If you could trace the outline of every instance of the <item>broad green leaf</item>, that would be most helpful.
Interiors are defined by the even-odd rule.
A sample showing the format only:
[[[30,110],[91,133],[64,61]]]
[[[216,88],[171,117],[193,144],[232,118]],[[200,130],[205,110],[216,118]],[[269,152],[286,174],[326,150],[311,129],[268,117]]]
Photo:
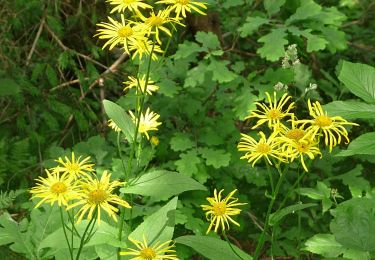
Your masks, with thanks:
[[[321,50],[324,50],[328,42],[326,39],[318,35],[316,35],[309,33],[304,34],[304,35],[307,39],[307,52],[313,52]]]
[[[157,242],[162,243],[172,239],[174,230],[175,222],[175,213],[177,205],[178,198],[176,197],[171,200],[164,206],[154,213],[146,218],[129,236],[130,237],[139,241],[143,241],[144,236],[151,245]]]
[[[268,19],[261,17],[258,16],[254,17],[248,17],[246,18],[246,22],[239,28],[238,29],[239,32],[241,37],[246,37],[251,35],[262,25],[268,23]]]
[[[197,41],[198,42],[202,44],[202,46],[210,50],[219,49],[220,47],[220,43],[218,39],[217,35],[211,32],[206,32],[200,31],[198,32],[197,32],[195,37]]]
[[[204,63],[199,63],[198,66],[194,67],[188,71],[185,80],[184,87],[186,88],[191,87],[193,88],[202,85],[205,79],[205,73],[207,70],[207,65]]]
[[[109,118],[111,118],[116,125],[121,129],[125,136],[128,141],[128,142],[132,143],[134,139],[134,133],[135,125],[132,120],[130,116],[125,112],[125,110],[115,103],[111,101],[107,100],[103,100],[103,104],[106,112]]]
[[[347,61],[344,61],[338,76],[339,80],[353,93],[364,100],[368,102],[375,103],[375,68],[365,64],[356,63],[352,63]]]
[[[200,148],[199,151],[201,153],[202,157],[206,159],[206,164],[209,166],[213,166],[214,168],[218,168],[228,166],[230,161],[231,155],[230,153],[227,153],[223,150],[216,150],[209,148]]]
[[[368,104],[363,102],[355,101],[334,101],[325,105],[324,106],[324,107],[331,116],[341,116],[346,119],[355,119],[359,118],[362,119],[366,119],[375,118],[375,104]]]
[[[174,58],[177,59],[182,59],[187,58],[191,56],[195,57],[198,53],[204,50],[204,48],[203,48],[196,43],[194,42],[186,41],[183,43],[178,45],[178,49],[174,55]]]
[[[181,244],[188,246],[192,248],[199,253],[205,257],[212,260],[225,260],[234,259],[232,260],[240,259],[231,249],[229,245],[226,241],[221,240],[217,238],[206,236],[196,236],[188,235],[186,236],[182,236],[175,239],[175,242]],[[232,244],[232,247],[241,258],[245,260],[249,260],[253,258],[244,252],[236,246]]]
[[[208,70],[212,71],[213,75],[212,79],[219,82],[220,83],[226,83],[231,81],[235,79],[237,76],[236,74],[229,70],[227,66],[228,66],[229,62],[227,61],[221,60],[223,61],[219,61],[215,59],[211,59],[210,58],[211,62],[207,67]]]
[[[270,33],[258,39],[258,42],[261,42],[265,44],[262,47],[257,50],[257,52],[261,57],[266,59],[270,61],[277,61],[280,57],[284,56],[284,51],[285,53],[284,46],[288,44],[288,40],[284,38],[287,36],[287,35],[284,28],[279,28],[277,29],[272,29]]]
[[[244,0],[231,0],[227,1],[224,1],[224,3],[222,5],[223,8],[227,9],[237,6],[242,5],[244,4]]]
[[[189,149],[195,146],[194,142],[190,140],[189,136],[185,134],[181,133],[177,133],[174,135],[175,136],[171,138],[170,143],[172,150],[177,151],[184,151]]]
[[[321,27],[321,31],[324,37],[329,43],[327,46],[327,48],[331,53],[335,53],[336,51],[345,50],[347,47],[347,40],[345,34],[345,32],[341,31],[339,31],[337,27],[331,26]]]
[[[202,185],[193,179],[181,173],[168,171],[164,170],[157,170],[145,174],[140,177],[130,181],[130,186],[125,187],[120,189],[121,192],[127,194],[137,194],[145,196],[150,196],[154,199],[165,199],[183,192],[193,190],[206,190],[206,188]]]
[[[249,111],[256,108],[256,105],[253,103],[258,100],[258,97],[252,94],[249,88],[243,87],[245,88],[242,88],[237,96],[234,100],[234,106],[233,110],[235,114],[235,116],[239,118],[240,120],[244,120],[244,118],[250,114]]]
[[[351,249],[347,249],[344,253],[342,257],[347,259],[356,260],[370,260],[371,258],[371,256],[369,252],[360,250]]]
[[[336,257],[343,253],[346,249],[341,244],[336,241],[335,237],[331,234],[317,234],[312,237],[305,242],[305,246],[306,246],[304,249],[310,252],[321,255],[325,257]]]
[[[7,78],[2,78],[4,79],[0,79],[0,97],[3,96],[10,96],[17,95],[20,91],[20,87],[13,79]]]
[[[286,25],[289,25],[294,22],[301,20],[305,20],[320,13],[322,8],[321,6],[317,4],[312,0],[303,0],[301,5],[299,8],[297,8],[296,12],[285,21]]]
[[[346,247],[358,250],[374,252],[375,250],[375,200],[373,199],[362,197],[364,198],[354,198],[339,204],[335,210],[330,210],[334,218],[331,222],[330,227],[331,231],[339,243]]]
[[[300,194],[316,200],[321,200],[322,202],[322,209],[323,213],[330,209],[332,205],[332,202],[330,198],[331,194],[331,189],[328,187],[322,182],[317,182],[317,186],[315,189],[311,188],[300,188]]]
[[[348,147],[347,150],[342,151],[338,154],[335,156],[341,156],[362,155],[375,155],[375,132],[370,132],[362,135],[358,137],[352,141],[351,142]]]
[[[191,150],[187,152],[179,155],[181,159],[176,161],[175,164],[177,167],[177,171],[187,176],[191,177],[198,172],[198,168],[197,166],[201,161],[197,154],[196,150]]]
[[[305,204],[297,204],[286,207],[270,215],[269,223],[271,226],[276,224],[281,221],[281,219],[287,215],[292,213],[293,214],[297,211],[305,209],[310,207],[317,206],[317,204],[313,203],[309,203]]]
[[[269,16],[273,16],[271,15],[278,13],[280,11],[280,7],[281,7],[285,4],[286,0],[265,0],[264,3],[264,7],[266,10]]]

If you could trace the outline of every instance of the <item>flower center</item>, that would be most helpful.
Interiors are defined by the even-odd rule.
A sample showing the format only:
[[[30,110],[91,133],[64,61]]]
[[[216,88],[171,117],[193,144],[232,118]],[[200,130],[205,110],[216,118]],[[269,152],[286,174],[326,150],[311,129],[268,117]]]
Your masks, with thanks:
[[[155,27],[162,25],[164,20],[160,17],[156,16],[153,16],[149,17],[146,21],[146,23],[152,26],[157,26]]]
[[[309,143],[305,143],[299,142],[297,146],[297,150],[302,153],[305,153],[309,151],[310,147]]]
[[[147,248],[149,247],[145,248],[140,251],[140,255],[141,259],[147,260],[151,260],[155,258],[156,256],[156,255],[155,251],[151,248]]]
[[[327,116],[322,115],[315,118],[315,124],[321,127],[327,127],[331,125],[332,124],[332,120],[331,118]]]
[[[126,38],[132,35],[133,33],[133,31],[131,27],[129,26],[124,26],[120,28],[119,28],[117,32],[119,37]]]
[[[213,206],[213,210],[215,215],[217,216],[221,216],[225,214],[226,212],[226,203],[223,202],[219,202],[214,205]]]
[[[297,141],[304,137],[305,135],[305,131],[300,129],[293,129],[289,131],[288,131],[285,136],[290,139],[292,139]]]
[[[108,195],[106,191],[100,189],[96,189],[96,190],[91,191],[88,196],[88,201],[93,204],[99,204],[103,202],[107,199]]]
[[[270,109],[267,114],[267,117],[271,119],[277,119],[281,116],[281,112],[279,110],[275,109]]]
[[[188,2],[191,0],[176,0],[176,2],[182,5],[186,5],[190,3]]]
[[[58,182],[54,184],[50,187],[51,192],[57,194],[57,195],[63,193],[67,191],[67,186],[62,182]]]
[[[257,146],[257,150],[256,148],[257,152],[258,152],[262,154],[266,154],[270,152],[271,150],[270,146],[267,144],[263,143],[259,143]]]

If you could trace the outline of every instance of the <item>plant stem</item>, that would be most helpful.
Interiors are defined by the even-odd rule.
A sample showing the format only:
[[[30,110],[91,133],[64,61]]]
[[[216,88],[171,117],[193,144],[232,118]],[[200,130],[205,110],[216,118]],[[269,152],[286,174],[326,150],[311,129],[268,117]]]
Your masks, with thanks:
[[[297,241],[298,239],[297,246],[297,259],[300,259],[300,245],[301,227],[301,210],[299,210],[298,213],[298,228]],[[298,186],[298,204],[301,204],[300,191],[300,173],[299,166],[297,172],[298,180],[297,178]]]
[[[59,207],[60,211],[60,216],[62,224],[64,234],[66,241],[68,245],[69,252],[72,260],[73,260],[73,254],[72,249],[70,245],[66,230],[64,220],[63,214],[62,207]]]
[[[82,235],[78,251],[76,256],[76,260],[79,260],[79,257],[82,251],[84,245],[86,241],[86,236],[87,232],[92,224],[95,225],[96,221],[97,211],[97,209],[95,209],[95,212],[93,216],[86,227],[83,234]],[[90,234],[92,230],[93,229],[91,229],[89,234],[88,235],[88,236],[92,235]]]
[[[272,195],[274,192],[274,185],[273,178],[270,167],[269,163],[265,160],[266,165],[267,169],[267,172],[270,180]]]
[[[118,132],[117,137],[117,143],[118,153],[122,164],[123,170],[125,174],[125,178],[126,180],[128,179],[128,175],[126,169],[122,155],[120,144],[120,142],[121,132]]]
[[[255,251],[254,258],[254,259],[258,259],[260,252],[263,247],[265,240],[265,236],[269,226],[269,217],[271,213],[274,203],[278,194],[279,190],[281,186],[282,181],[284,177],[284,173],[281,173],[278,167],[277,166],[278,172],[279,170],[280,175],[279,179],[276,185],[276,187],[272,195],[271,202],[269,203],[266,215],[265,225],[260,237]]]
[[[225,231],[223,231],[222,234],[224,237],[230,248],[234,253],[236,255],[240,258],[239,259],[243,260],[245,259],[241,257],[234,249],[227,236],[226,235]]]
[[[277,211],[279,211],[285,204],[287,200],[291,194],[291,193],[295,191],[295,189],[298,184],[304,177],[306,173],[304,170],[299,176],[295,182],[292,187],[288,192],[281,203]]]

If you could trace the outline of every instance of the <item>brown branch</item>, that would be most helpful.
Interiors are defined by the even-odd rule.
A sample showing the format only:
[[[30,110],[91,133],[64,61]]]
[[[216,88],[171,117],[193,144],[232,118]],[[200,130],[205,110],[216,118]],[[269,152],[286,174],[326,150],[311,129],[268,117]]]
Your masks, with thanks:
[[[47,12],[45,11],[41,20],[36,36],[33,43],[30,51],[27,57],[26,62],[26,66],[28,66],[34,52],[36,47],[36,45],[40,37],[43,30],[44,24],[45,24],[45,20]]]

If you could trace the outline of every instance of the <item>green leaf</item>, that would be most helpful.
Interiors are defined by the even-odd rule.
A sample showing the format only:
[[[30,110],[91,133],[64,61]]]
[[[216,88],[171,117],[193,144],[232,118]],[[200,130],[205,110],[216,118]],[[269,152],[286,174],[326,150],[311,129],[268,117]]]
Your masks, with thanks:
[[[317,182],[317,186],[315,189],[311,188],[300,188],[300,194],[306,196],[315,200],[321,200],[322,202],[322,208],[323,213],[327,211],[332,205],[332,201],[330,200],[331,192],[330,188],[326,186],[326,184],[322,182]]]
[[[227,153],[223,150],[216,150],[209,148],[200,148],[199,151],[201,153],[202,157],[206,159],[206,165],[210,166],[210,165],[218,169],[218,168],[228,166],[230,161],[231,155],[230,153]]]
[[[352,63],[347,61],[344,61],[338,76],[339,80],[354,94],[366,101],[374,103],[375,101],[375,68],[365,64],[356,63]]]
[[[281,221],[281,219],[287,215],[292,213],[293,214],[297,211],[305,209],[310,207],[317,206],[317,204],[313,203],[309,203],[305,204],[297,204],[286,207],[270,215],[269,223],[271,226],[276,224]]]
[[[176,161],[175,164],[177,167],[177,171],[187,176],[192,176],[198,172],[198,169],[197,164],[199,164],[201,160],[200,159],[197,155],[197,153],[195,150],[191,150],[186,153],[180,154],[181,159]]]
[[[318,35],[314,35],[310,33],[305,33],[304,35],[307,39],[307,52],[312,52],[322,50],[324,50],[326,46],[328,43],[328,41],[322,37]]]
[[[143,237],[147,238],[148,243],[154,244],[157,242],[162,243],[172,239],[174,230],[175,222],[175,213],[177,205],[178,198],[176,197],[171,200],[164,206],[154,213],[146,218],[129,236],[130,237],[139,241],[143,241]]]
[[[189,149],[195,146],[194,142],[190,140],[189,136],[185,134],[181,133],[177,133],[174,135],[175,136],[171,138],[170,143],[172,150],[177,151],[184,151]]]
[[[355,101],[334,101],[325,105],[324,106],[325,109],[330,115],[335,116],[341,116],[346,119],[358,119],[356,118],[365,119],[375,118],[375,104],[368,104],[363,102]]]
[[[317,234],[312,237],[305,242],[305,246],[304,250],[327,257],[336,257],[342,254],[345,250],[345,249],[341,244],[336,241],[335,237],[331,234]]]
[[[332,53],[334,53],[339,50],[345,50],[347,47],[347,40],[345,36],[345,32],[341,31],[339,31],[337,27],[330,26],[326,26],[321,28],[321,31],[324,37],[329,43],[327,46],[328,50]]]
[[[46,75],[48,80],[51,85],[51,87],[53,87],[57,85],[58,85],[59,81],[57,77],[57,75],[54,69],[49,65],[47,65],[46,70]]]
[[[220,83],[226,83],[231,81],[235,79],[237,76],[236,74],[229,70],[227,66],[230,63],[227,61],[219,61],[215,59],[211,59],[210,58],[211,62],[207,67],[208,70],[212,71],[213,75],[212,79],[219,82]]]
[[[198,66],[191,68],[187,73],[185,80],[184,86],[185,88],[190,87],[194,87],[201,86],[204,82],[205,77],[205,73],[207,69],[207,65],[204,63],[199,63]]]
[[[186,236],[182,236],[175,239],[175,242],[181,244],[188,246],[192,248],[199,253],[205,257],[209,259],[215,260],[219,260],[240,259],[231,249],[227,242],[214,237],[204,236],[198,236],[188,235]],[[232,244],[232,247],[238,255],[240,255],[242,259],[250,260],[252,257],[244,252],[236,246]]]
[[[302,3],[300,7],[298,8],[297,9],[295,13],[286,20],[285,24],[288,25],[289,25],[294,22],[301,20],[305,20],[320,13],[322,8],[321,6],[317,4],[312,0],[304,0],[306,1],[301,1]]]
[[[130,180],[130,186],[126,187],[120,189],[121,192],[127,194],[137,194],[145,196],[150,196],[154,199],[165,199],[170,197],[181,193],[186,191],[197,190],[207,190],[204,186],[197,182],[193,179],[181,173],[174,172],[163,170],[157,170],[145,174],[138,178]]]
[[[195,56],[194,57],[200,52],[204,50],[204,48],[200,47],[197,43],[193,42],[186,41],[183,43],[178,45],[178,49],[174,55],[174,58],[177,59],[182,59],[187,58],[191,56]]]
[[[262,17],[256,16],[258,17],[248,17],[246,18],[246,22],[239,28],[238,29],[239,32],[241,37],[246,37],[251,35],[262,25],[268,23],[268,19]]]
[[[261,57],[266,59],[270,61],[277,61],[280,57],[284,56],[284,46],[289,42],[285,38],[287,35],[285,31],[285,29],[279,28],[277,29],[272,29],[270,33],[258,39],[258,42],[261,42],[265,44],[262,47],[257,50],[257,52]]]
[[[286,0],[265,0],[264,3],[264,7],[266,10],[269,16],[273,16],[271,15],[278,13],[280,11],[280,7],[281,7],[285,4]]]
[[[202,44],[202,46],[210,50],[219,49],[220,49],[220,43],[218,39],[217,35],[211,32],[207,32],[199,31],[198,33],[197,31],[195,38],[197,41],[198,42]]]
[[[258,97],[252,94],[249,88],[244,87],[240,90],[239,94],[234,100],[234,105],[235,105],[233,109],[235,116],[239,118],[239,119],[244,121],[245,117],[249,115],[249,111],[256,108],[256,106],[254,102],[258,100]]]
[[[362,155],[375,155],[375,132],[371,132],[362,135],[353,140],[349,145],[347,150],[342,151],[338,154],[335,156],[341,156]]]
[[[134,132],[135,126],[131,118],[125,111],[125,110],[115,103],[111,101],[107,100],[103,100],[103,104],[106,112],[109,118],[111,118],[116,125],[121,129],[129,143],[132,143],[134,139]]]
[[[332,210],[332,214],[334,218],[331,222],[330,227],[331,231],[339,243],[346,247],[358,250],[374,252],[375,250],[375,236],[373,235],[375,232],[375,200],[373,199],[362,197],[364,198],[354,198],[339,204],[335,210]]]
[[[3,96],[12,96],[17,95],[20,91],[20,87],[13,79],[7,78],[2,78],[4,79],[0,79],[0,97]]]
[[[230,1],[225,1],[222,5],[223,8],[227,9],[237,6],[242,5],[244,4],[244,0],[228,0]]]

